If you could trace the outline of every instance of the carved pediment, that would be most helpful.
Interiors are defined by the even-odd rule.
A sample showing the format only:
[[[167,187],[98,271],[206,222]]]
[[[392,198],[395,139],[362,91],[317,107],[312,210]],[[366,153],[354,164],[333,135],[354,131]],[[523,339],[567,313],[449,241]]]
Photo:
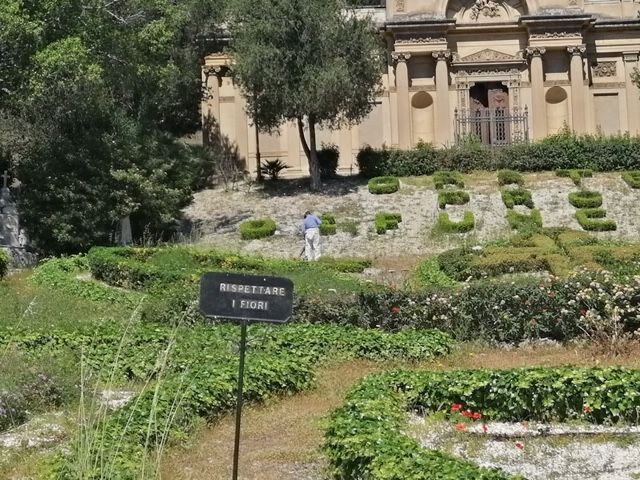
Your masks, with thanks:
[[[485,49],[467,56],[460,59],[460,62],[488,62],[493,61],[516,60],[520,60],[518,57],[501,52],[491,49]]]

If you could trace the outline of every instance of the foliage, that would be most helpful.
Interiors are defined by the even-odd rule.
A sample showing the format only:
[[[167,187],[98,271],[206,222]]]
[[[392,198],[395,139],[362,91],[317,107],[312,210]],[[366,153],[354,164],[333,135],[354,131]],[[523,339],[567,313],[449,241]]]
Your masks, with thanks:
[[[4,250],[0,249],[0,279],[2,279],[7,273],[10,260],[8,255],[7,254]]]
[[[508,209],[512,209],[516,205],[522,205],[532,209],[534,208],[534,204],[531,193],[529,190],[522,188],[518,188],[516,189],[506,189],[502,190],[501,194],[503,202]]]
[[[634,171],[622,172],[622,179],[632,188],[636,189],[640,188],[640,171],[636,170]]]
[[[388,177],[376,177],[369,180],[368,185],[369,192],[373,194],[388,194],[398,192],[400,185],[398,178],[392,177],[386,176]]]
[[[475,217],[472,211],[465,211],[463,215],[463,219],[459,221],[452,221],[447,212],[443,212],[439,213],[436,226],[437,231],[445,233],[467,233],[475,228]]]
[[[269,218],[264,219],[259,219],[246,221],[241,223],[239,228],[242,240],[247,240],[263,238],[273,236],[277,228],[275,221]]]
[[[455,147],[437,149],[420,147],[413,150],[377,149],[366,147],[360,152],[357,158],[361,174],[367,177],[391,175],[396,176],[413,176],[430,175],[437,170],[454,168],[466,172],[472,170],[492,170],[509,169],[522,172],[529,171],[554,171],[560,169],[590,169],[594,171],[640,170],[640,138],[627,135],[618,136],[576,135],[569,133],[562,133],[533,142],[515,144],[491,150],[478,145],[477,142],[467,142]]]
[[[357,162],[360,174],[368,178],[383,176],[394,176],[401,177],[427,175],[431,175],[439,168],[436,159],[440,152],[434,148],[429,144],[423,144],[412,150],[385,149],[377,150],[369,146],[365,146],[357,155]]]
[[[326,434],[324,447],[336,479],[361,478],[399,480],[408,478],[429,480],[488,479],[523,478],[510,476],[495,470],[485,469],[442,453],[424,449],[406,435],[407,412],[413,410],[450,415],[452,405],[458,404],[467,409],[482,412],[483,417],[493,421],[562,421],[578,419],[594,423],[639,422],[640,398],[636,385],[640,388],[640,371],[621,368],[578,368],[574,367],[548,368],[537,367],[511,370],[458,370],[441,372],[421,371],[399,371],[367,377],[348,394],[345,404],[332,414]]]
[[[318,151],[318,159],[320,170],[321,178],[324,179],[334,178],[336,176],[339,162],[339,149],[337,145],[333,144],[323,144],[322,149]]]
[[[516,171],[507,169],[504,169],[497,172],[499,186],[502,186],[512,184],[516,184],[520,186],[524,186],[524,178],[521,173]]]
[[[401,214],[397,213],[383,212],[378,212],[375,216],[374,220],[374,224],[377,234],[385,234],[387,230],[398,229],[398,224],[402,221]]]
[[[290,168],[289,166],[285,164],[279,159],[263,161],[261,165],[260,170],[262,174],[268,176],[271,180],[275,181],[279,179],[280,173],[284,170]]]
[[[452,287],[456,285],[456,281],[447,275],[441,268],[436,258],[430,257],[420,263],[413,272],[408,282],[408,287],[417,290],[427,287],[432,287],[436,286],[445,287]]]
[[[519,213],[512,209],[508,209],[506,217],[507,221],[512,230],[516,230],[521,234],[538,232],[542,227],[543,223],[541,214],[538,209],[532,209],[529,214]]]
[[[247,99],[248,107],[262,128],[271,129],[291,120],[297,123],[301,142],[309,163],[312,189],[317,190],[321,188],[321,175],[316,143],[316,126],[334,127],[358,123],[370,112],[380,83],[384,51],[371,18],[344,14],[341,0],[317,0],[302,2],[295,0],[269,0],[256,3],[252,0],[237,0],[233,3],[231,27],[231,52],[234,58],[234,76]],[[307,141],[305,129],[310,137]]]
[[[459,188],[464,188],[465,186],[463,178],[461,173],[457,171],[436,171],[433,175],[433,179],[434,185],[436,189],[442,189],[448,185],[453,185]]]
[[[580,186],[582,178],[592,177],[593,173],[592,169],[560,169],[555,171],[558,177],[567,177],[571,179],[576,186]]]
[[[177,137],[196,132],[200,127],[201,80],[200,75],[201,44],[192,40],[207,30],[214,39],[210,26],[220,18],[214,1],[189,0],[178,5],[170,0],[125,2],[22,2],[12,0],[3,3],[0,15],[4,33],[13,37],[0,48],[0,108],[3,118],[0,134],[0,150],[10,153],[13,172],[22,182],[19,209],[26,229],[35,247],[46,253],[65,253],[86,250],[93,244],[110,242],[119,218],[130,215],[135,238],[141,238],[146,232],[157,238],[167,238],[175,231],[182,207],[190,200],[191,191],[207,179],[212,167],[199,151],[177,141]],[[195,13],[207,13],[206,18]]]
[[[334,215],[327,213],[321,215],[321,224],[319,228],[321,235],[325,235],[327,236],[336,234],[337,230],[336,220]]]
[[[594,191],[581,190],[577,192],[569,192],[569,203],[573,206],[577,208],[596,208],[602,206],[602,193]]]
[[[438,200],[439,208],[444,209],[448,205],[463,205],[469,202],[470,198],[469,193],[462,191],[450,190],[440,191],[438,195]]]
[[[606,219],[606,210],[599,208],[584,208],[576,211],[576,219],[583,229],[589,231],[613,231],[617,229],[617,225],[614,220]]]

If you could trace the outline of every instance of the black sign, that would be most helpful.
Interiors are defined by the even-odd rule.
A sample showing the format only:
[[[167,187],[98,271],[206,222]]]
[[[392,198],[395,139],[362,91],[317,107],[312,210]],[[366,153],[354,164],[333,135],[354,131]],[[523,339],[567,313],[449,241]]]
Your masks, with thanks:
[[[246,275],[226,273],[205,273],[201,280],[200,311],[205,317],[230,319],[249,320],[276,323],[285,323],[291,315],[293,300],[293,283],[289,279],[277,277]]]

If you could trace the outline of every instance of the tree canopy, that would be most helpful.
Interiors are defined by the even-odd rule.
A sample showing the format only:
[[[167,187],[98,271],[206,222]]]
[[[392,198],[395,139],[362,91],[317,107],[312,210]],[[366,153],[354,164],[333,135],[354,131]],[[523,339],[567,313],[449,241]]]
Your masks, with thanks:
[[[312,189],[320,189],[320,171],[316,149],[316,126],[334,128],[357,123],[370,112],[381,81],[384,50],[371,19],[358,17],[340,0],[236,0],[232,5],[231,50],[234,60],[233,75],[247,98],[248,109],[261,129],[272,130],[287,121],[297,122],[301,141],[309,162]],[[304,131],[309,133],[308,142]]]
[[[205,159],[176,139],[200,129],[200,104],[202,91],[200,67],[206,48],[203,39],[215,39],[216,29],[224,11],[223,0],[4,0],[0,5],[0,151],[4,163],[9,156],[13,171],[23,184],[19,199],[19,209],[27,232],[37,248],[48,253],[72,252],[89,248],[92,244],[108,242],[119,219],[130,215],[137,237],[144,232],[159,238],[171,230],[203,173]]]

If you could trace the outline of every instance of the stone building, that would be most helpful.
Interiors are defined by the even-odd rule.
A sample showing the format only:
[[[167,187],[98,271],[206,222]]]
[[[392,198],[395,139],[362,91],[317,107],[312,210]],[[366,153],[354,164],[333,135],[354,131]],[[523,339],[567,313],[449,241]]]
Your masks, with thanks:
[[[478,136],[484,143],[497,146],[515,141],[539,139],[567,127],[578,133],[640,134],[640,92],[632,80],[632,73],[638,66],[640,47],[640,0],[387,0],[386,7],[359,9],[360,14],[372,15],[388,45],[388,64],[382,80],[383,88],[370,115],[359,125],[351,129],[319,132],[319,142],[336,144],[341,151],[340,170],[355,170],[355,157],[363,145],[409,148],[421,141],[440,146],[453,144],[469,133]],[[204,59],[203,76],[209,94],[202,111],[219,125],[221,133],[237,144],[239,154],[253,166],[256,151],[255,133],[245,112],[243,100],[228,74],[230,59],[223,54],[213,54]],[[260,135],[260,148],[263,159],[280,158],[291,167],[289,173],[307,173],[307,165],[295,125],[284,125],[278,135]]]

